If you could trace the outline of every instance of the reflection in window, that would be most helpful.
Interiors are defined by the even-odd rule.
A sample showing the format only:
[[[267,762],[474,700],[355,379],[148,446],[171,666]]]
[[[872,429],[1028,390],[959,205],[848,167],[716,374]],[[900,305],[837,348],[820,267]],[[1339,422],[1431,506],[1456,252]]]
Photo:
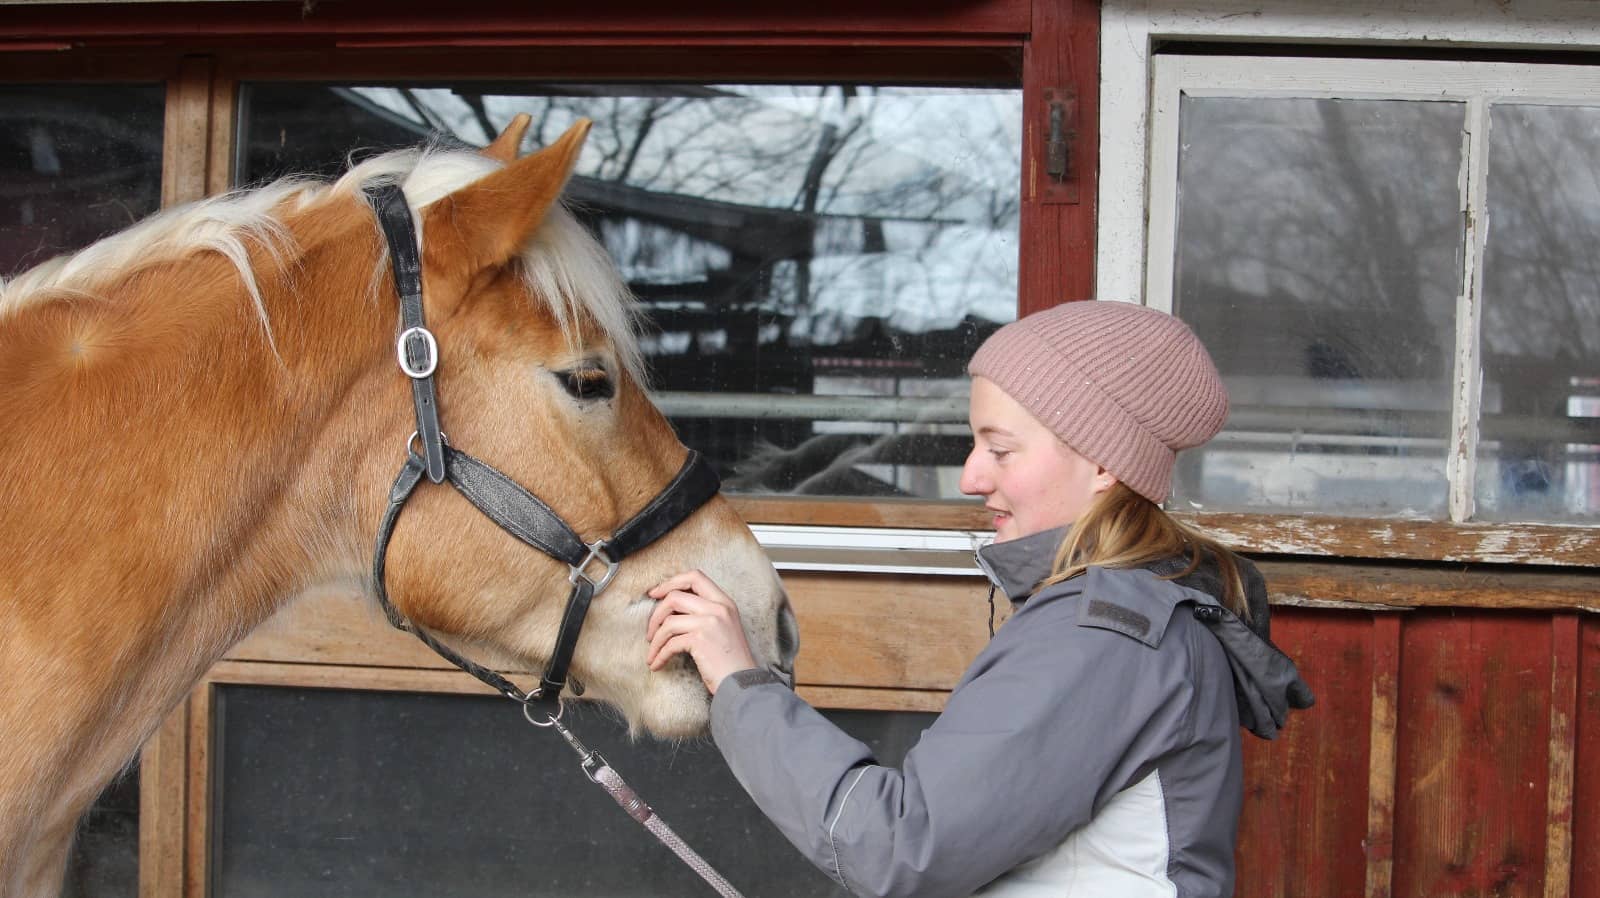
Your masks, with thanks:
[[[0,230],[0,278],[9,277],[123,228],[159,209],[163,134],[164,88],[156,85],[6,85],[0,86]]]
[[[530,727],[516,706],[504,698],[225,686],[218,691],[219,732],[212,747],[218,785],[213,788],[212,895],[222,898],[317,896],[328,898],[410,895],[540,896],[704,896],[708,886],[585,777],[572,750],[553,732]],[[568,704],[564,719],[590,748],[597,749],[684,840],[750,898],[846,896],[846,892],[806,861],[756,808],[709,740],[672,744],[632,739],[610,713],[579,702]],[[826,715],[870,747],[880,763],[898,764],[934,714],[833,711]]]
[[[1498,104],[1491,107],[1488,163],[1488,243],[1486,251],[1481,332],[1483,363],[1482,423],[1477,468],[1477,516],[1493,520],[1591,520],[1600,510],[1600,253],[1600,188],[1599,107]]]
[[[1463,228],[1459,188],[1464,103],[1184,96],[1181,105],[1175,312],[1188,321],[1212,352],[1229,387],[1232,404],[1227,430],[1213,443],[1179,463],[1174,507],[1182,510],[1293,509],[1382,515],[1443,517],[1447,502],[1445,452],[1450,430],[1450,390]]]
[[[256,84],[246,87],[240,171],[245,182],[296,172],[337,172],[353,147],[363,152],[409,145],[436,133],[481,146],[519,111],[533,115],[532,145],[544,144],[582,115],[597,122],[567,195],[610,252],[650,315],[651,331],[643,341],[662,402],[686,441],[716,460],[731,490],[867,496],[953,497],[969,439],[965,425],[965,361],[985,336],[1016,315],[1021,100],[1017,89],[935,87],[542,84],[401,88]]]

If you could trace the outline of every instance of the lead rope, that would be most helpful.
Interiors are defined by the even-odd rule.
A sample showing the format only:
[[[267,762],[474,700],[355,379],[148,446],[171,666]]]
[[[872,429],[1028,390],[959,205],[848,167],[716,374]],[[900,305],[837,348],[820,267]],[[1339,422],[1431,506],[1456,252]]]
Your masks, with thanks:
[[[579,756],[581,769],[587,778],[603,788],[624,811],[643,826],[724,898],[745,898],[707,862],[682,840],[622,778],[598,751],[591,750],[568,728],[560,722],[561,705],[554,716],[547,716],[544,722],[537,721],[529,711],[531,705],[523,704],[524,716],[533,726],[553,728]]]

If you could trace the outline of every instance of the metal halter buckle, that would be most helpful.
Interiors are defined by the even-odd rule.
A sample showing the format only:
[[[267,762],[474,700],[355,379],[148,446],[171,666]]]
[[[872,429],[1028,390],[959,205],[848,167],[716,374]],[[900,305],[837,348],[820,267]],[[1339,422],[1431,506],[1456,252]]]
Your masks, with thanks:
[[[587,545],[588,553],[582,562],[575,566],[570,566],[569,581],[575,585],[581,577],[593,586],[594,596],[598,596],[609,584],[617,573],[621,562],[613,561],[604,553],[607,547],[606,539],[599,539]],[[604,564],[606,569],[602,577],[597,581],[586,573],[590,563],[597,560]]]
[[[426,327],[416,326],[405,330],[398,336],[396,344],[397,360],[402,371],[411,379],[421,379],[432,375],[437,368],[439,357],[438,344],[433,334]],[[421,368],[413,367],[408,356],[408,343],[413,336],[420,337],[426,350],[426,358]]]

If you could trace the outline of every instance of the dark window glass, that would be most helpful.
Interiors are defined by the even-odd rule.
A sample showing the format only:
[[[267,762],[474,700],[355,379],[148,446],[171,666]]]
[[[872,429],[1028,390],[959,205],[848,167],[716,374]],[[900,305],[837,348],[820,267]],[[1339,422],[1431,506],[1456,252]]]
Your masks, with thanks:
[[[246,85],[239,173],[247,183],[294,172],[337,173],[350,158],[439,136],[481,147],[519,111],[533,115],[532,146],[551,141],[580,115],[596,122],[568,193],[650,313],[645,348],[661,403],[688,442],[713,459],[730,491],[953,498],[967,447],[965,361],[983,338],[1016,314],[1021,96],[1017,89],[852,85],[548,84],[403,86]]]
[[[11,276],[65,252],[79,248],[135,222],[160,208],[164,91],[160,85],[99,85],[0,85],[0,208],[0,278]]]
[[[138,894],[139,814],[140,798],[138,764],[137,759],[98,798],[79,826],[67,867],[62,894],[64,898],[135,898]]]
[[[409,895],[536,896],[704,896],[709,887],[583,775],[572,750],[553,732],[530,727],[516,706],[503,698],[256,687],[220,687],[217,700],[211,894],[223,898],[330,898]],[[675,832],[749,897],[848,895],[809,864],[756,809],[708,740],[676,744],[629,740],[624,728],[603,710],[569,704],[564,718],[589,746],[600,751]],[[827,711],[829,717],[872,747],[882,763],[897,764],[934,715]]]

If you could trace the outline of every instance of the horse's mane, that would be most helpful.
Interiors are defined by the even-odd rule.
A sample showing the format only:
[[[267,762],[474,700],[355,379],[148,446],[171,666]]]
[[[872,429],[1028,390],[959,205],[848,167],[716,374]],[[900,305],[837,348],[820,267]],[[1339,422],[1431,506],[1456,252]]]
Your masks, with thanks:
[[[76,252],[51,259],[0,284],[0,319],[38,299],[63,295],[92,296],[146,266],[211,251],[229,260],[238,272],[271,340],[271,327],[250,262],[249,247],[253,243],[281,257],[292,238],[278,218],[280,208],[298,212],[328,200],[355,193],[371,178],[388,178],[400,183],[414,211],[490,173],[503,164],[471,150],[426,145],[383,153],[354,166],[333,182],[294,176],[164,210]],[[532,294],[542,297],[569,341],[577,343],[577,321],[585,311],[614,342],[619,362],[643,384],[644,366],[636,335],[637,305],[603,248],[564,207],[556,203],[522,256],[522,272]],[[386,248],[373,275],[374,289],[388,263]],[[381,232],[375,215],[373,229]]]

